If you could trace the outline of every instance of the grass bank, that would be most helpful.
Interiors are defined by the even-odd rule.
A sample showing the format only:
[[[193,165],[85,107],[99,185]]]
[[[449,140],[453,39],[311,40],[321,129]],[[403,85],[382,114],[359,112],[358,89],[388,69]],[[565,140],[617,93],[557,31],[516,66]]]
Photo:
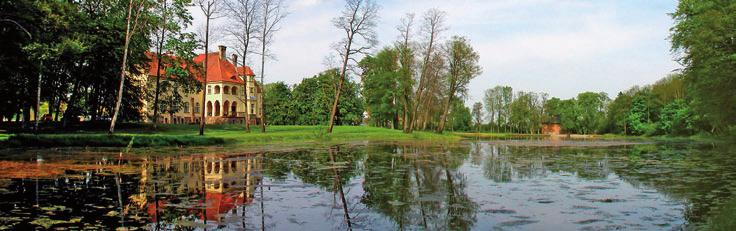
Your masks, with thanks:
[[[11,146],[22,147],[126,147],[133,138],[132,147],[193,146],[223,145],[230,146],[245,146],[269,144],[331,143],[355,141],[454,141],[462,139],[461,136],[449,133],[443,134],[438,134],[430,132],[415,132],[411,134],[406,134],[399,130],[362,126],[336,126],[332,134],[327,134],[325,126],[269,126],[266,133],[260,132],[260,127],[252,127],[251,132],[246,134],[242,125],[208,125],[203,136],[198,136],[198,125],[160,125],[155,129],[151,126],[144,125],[133,128],[119,130],[114,136],[108,136],[104,130],[79,130],[72,132],[68,131],[35,135],[29,134],[11,134],[4,143]]]

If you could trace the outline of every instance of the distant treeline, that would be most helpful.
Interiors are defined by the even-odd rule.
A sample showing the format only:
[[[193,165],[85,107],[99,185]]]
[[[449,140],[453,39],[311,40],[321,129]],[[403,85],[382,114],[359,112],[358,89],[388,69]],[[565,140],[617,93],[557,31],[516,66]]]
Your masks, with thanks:
[[[481,130],[488,131],[530,133],[539,133],[543,123],[560,123],[564,133],[590,134],[595,133],[612,133],[634,135],[691,135],[703,129],[705,125],[693,111],[690,105],[691,100],[685,95],[684,75],[671,75],[651,85],[634,87],[618,94],[613,100],[606,93],[584,92],[571,99],[549,98],[546,93],[524,92],[514,93],[512,88],[507,86],[499,86],[486,90],[483,102],[485,110],[474,114],[481,113],[482,118]]]

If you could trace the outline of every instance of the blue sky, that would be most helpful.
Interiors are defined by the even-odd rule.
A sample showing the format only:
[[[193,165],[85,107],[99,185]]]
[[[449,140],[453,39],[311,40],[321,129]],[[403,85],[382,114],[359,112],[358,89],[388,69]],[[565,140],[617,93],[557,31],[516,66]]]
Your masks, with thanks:
[[[483,73],[471,82],[467,106],[482,99],[484,90],[497,85],[510,85],[516,91],[547,92],[551,97],[570,98],[583,91],[603,91],[612,96],[634,85],[650,84],[679,68],[671,53],[668,38],[673,21],[667,14],[675,10],[676,0],[605,0],[587,1],[545,0],[438,0],[416,1],[387,0],[377,2],[381,5],[380,18],[377,29],[380,43],[376,50],[382,47],[391,45],[398,35],[395,28],[401,16],[411,11],[419,16],[428,9],[437,8],[447,12],[447,30],[443,35],[444,40],[455,35],[468,37],[479,54]],[[329,20],[338,15],[344,2],[337,0],[287,0],[289,14],[283,22],[281,30],[276,34],[272,52],[277,58],[266,63],[266,82],[284,81],[289,84],[298,83],[302,78],[315,75],[326,68],[326,58],[334,53],[330,45],[338,40],[340,35]],[[199,12],[195,10],[195,24],[203,23]],[[221,38],[215,44],[228,44],[227,38]],[[227,19],[220,19],[218,24],[227,24]],[[252,62],[256,71],[260,70],[257,62]]]

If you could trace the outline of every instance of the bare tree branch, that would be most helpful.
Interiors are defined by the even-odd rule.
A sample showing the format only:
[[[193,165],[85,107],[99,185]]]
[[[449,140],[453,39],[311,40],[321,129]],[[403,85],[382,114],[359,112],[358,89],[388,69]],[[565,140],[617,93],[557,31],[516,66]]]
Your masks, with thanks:
[[[375,30],[379,7],[373,0],[347,0],[341,15],[332,20],[335,27],[344,31],[346,37],[333,46],[343,48],[338,51],[342,58],[343,62],[337,86],[335,97],[330,115],[328,131],[326,132],[331,133],[333,129],[343,83],[344,83],[350,60],[356,61],[351,55],[365,52],[377,44],[377,36]],[[354,43],[364,44],[357,48],[353,48]]]

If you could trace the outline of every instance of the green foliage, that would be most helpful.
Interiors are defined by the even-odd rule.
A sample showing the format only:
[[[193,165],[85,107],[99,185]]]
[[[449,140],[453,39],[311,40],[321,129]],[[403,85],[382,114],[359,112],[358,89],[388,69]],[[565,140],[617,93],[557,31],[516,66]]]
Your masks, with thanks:
[[[280,81],[275,83],[266,84],[265,87],[264,101],[266,117],[271,125],[289,125],[294,123],[295,117],[297,117],[293,110],[293,99],[292,93],[288,86]]]
[[[597,133],[599,128],[604,123],[605,113],[605,107],[609,100],[608,96],[604,93],[585,92],[580,94],[576,97],[578,117],[577,119],[579,132],[583,134]]]
[[[453,100],[448,116],[449,129],[453,131],[470,131],[473,122],[473,118],[471,114],[470,109],[464,105],[462,100]]]
[[[692,97],[692,106],[696,114],[700,115],[703,122],[702,130],[718,133],[725,133],[730,126],[736,125],[736,75],[736,43],[732,42],[736,34],[736,2],[720,0],[681,0],[672,16],[676,23],[671,30],[672,49],[679,55],[679,62],[684,66],[683,73],[688,91],[688,96]]]
[[[497,132],[503,128],[505,131],[509,126],[509,113],[510,105],[513,99],[513,89],[509,86],[496,86],[496,87],[485,90],[484,100],[484,104],[486,109],[487,116],[492,128],[495,127]]]
[[[291,100],[288,101],[289,98],[271,98],[269,103],[285,105],[290,104],[291,113],[295,118],[290,118],[290,125],[314,125],[327,124],[329,119],[329,115],[334,97],[336,80],[339,76],[336,69],[330,69],[310,78],[304,78],[301,83],[294,86],[291,92]],[[357,125],[361,123],[363,118],[363,104],[362,100],[359,96],[359,86],[350,80],[344,83],[337,115],[336,124],[341,125]],[[275,102],[279,100],[286,102]],[[277,113],[275,111],[266,113]],[[271,110],[267,107],[266,110]]]
[[[42,76],[41,100],[49,102],[55,112],[60,112],[65,125],[81,116],[96,120],[110,116],[116,99],[122,58],[122,45],[125,37],[127,1],[104,1],[100,2],[80,1],[3,1],[0,5],[0,10],[5,18],[17,21],[20,26],[9,23],[0,23],[0,58],[3,64],[0,68],[0,75],[8,77],[0,79],[0,95],[6,96],[0,103],[0,115],[7,118],[22,111],[26,121],[30,119],[30,107],[35,104],[35,98],[38,75]],[[132,38],[130,45],[128,67],[130,75],[139,75],[139,67],[144,66],[147,61],[144,52],[148,50],[151,43],[149,36],[154,28],[150,25],[157,17],[151,11],[143,10],[138,32]],[[139,112],[143,104],[142,84],[133,78],[127,78],[121,110],[121,119],[126,120],[139,120],[141,116]],[[31,37],[27,36],[20,27],[29,30]],[[60,106],[62,102],[66,105],[65,111]]]
[[[374,56],[367,56],[360,61],[359,65],[362,70],[361,80],[362,82],[362,95],[365,102],[365,107],[369,117],[369,124],[381,127],[397,127],[399,123],[397,119],[402,108],[400,97],[401,91],[399,60],[399,53],[390,48],[385,48]]]
[[[691,109],[685,100],[681,99],[677,99],[664,107],[661,112],[658,127],[664,134],[681,135],[693,135],[695,131],[695,119]]]

